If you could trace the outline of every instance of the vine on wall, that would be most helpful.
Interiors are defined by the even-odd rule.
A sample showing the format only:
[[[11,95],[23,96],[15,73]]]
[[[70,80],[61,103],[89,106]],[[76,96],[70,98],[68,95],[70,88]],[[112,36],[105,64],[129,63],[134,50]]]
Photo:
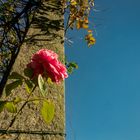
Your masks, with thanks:
[[[5,96],[6,96],[5,100],[0,100],[0,112],[6,110],[11,113],[15,113],[15,116],[8,127],[12,126],[15,120],[18,115],[22,110],[27,103],[32,102],[36,105],[41,105],[40,113],[47,124],[51,122],[54,116],[55,112],[55,106],[51,100],[46,99],[47,95],[47,86],[54,83],[58,84],[66,78],[69,77],[67,73],[71,74],[74,69],[78,68],[77,64],[73,62],[67,62],[66,60],[65,67],[58,59],[58,55],[54,52],[50,50],[44,49],[40,50],[33,55],[30,62],[27,64],[27,68],[24,71],[24,76],[16,72],[12,72],[10,75],[10,71],[16,59],[20,49],[20,47],[24,42],[28,31],[32,22],[34,15],[36,11],[42,4],[42,0],[27,0],[29,1],[21,0],[6,0],[4,1],[0,1],[0,60],[1,58],[0,66],[0,96],[2,96],[3,90],[5,86]],[[64,11],[67,15],[67,19],[65,29],[65,36],[69,29],[73,30],[74,29],[78,30],[83,29],[87,32],[86,36],[84,38],[87,43],[88,47],[90,47],[95,44],[95,39],[93,35],[93,30],[90,29],[89,24],[89,16],[91,9],[94,5],[94,0],[66,0],[61,2],[64,6]],[[11,95],[13,90],[20,86],[24,86],[28,97],[25,99],[18,97],[9,100],[6,98]],[[36,87],[39,87],[40,95],[36,96],[33,94]],[[8,78],[12,80],[12,82],[6,85],[6,84]],[[18,105],[22,102],[24,102],[22,106],[18,110]]]

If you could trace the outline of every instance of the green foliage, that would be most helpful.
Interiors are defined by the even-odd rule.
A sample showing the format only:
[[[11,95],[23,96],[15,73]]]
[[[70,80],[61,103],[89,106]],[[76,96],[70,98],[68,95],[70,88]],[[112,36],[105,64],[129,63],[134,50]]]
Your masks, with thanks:
[[[36,106],[37,105],[42,104],[41,110],[40,111],[41,115],[47,124],[48,124],[53,120],[55,111],[55,107],[53,103],[50,101],[43,98],[46,97],[47,93],[47,87],[46,83],[47,81],[49,85],[53,83],[49,77],[46,82],[42,76],[40,74],[37,79],[33,79],[33,73],[32,69],[28,68],[27,67],[24,71],[24,76],[21,75],[16,72],[12,72],[10,76],[8,78],[14,80],[10,82],[12,83],[7,84],[5,88],[6,97],[10,95],[11,95],[12,91],[13,90],[22,85],[25,86],[29,98],[23,99],[17,96],[15,99],[4,101],[0,101],[0,112],[2,112],[5,108],[8,112],[13,113],[17,113],[17,109],[18,103],[22,102],[23,101],[26,103],[30,102],[34,102]],[[21,17],[16,15],[20,15],[21,10],[20,12],[20,6],[18,9],[17,5],[23,5],[23,11],[26,6],[26,4],[30,4],[28,2],[24,1],[22,4],[18,3],[21,1],[7,0],[9,1],[1,1],[0,4],[3,6],[0,6],[0,21],[4,26],[2,27],[7,27],[8,30],[3,29],[2,33],[2,35],[5,30],[7,32],[5,36],[3,37],[8,37],[8,39],[3,38],[1,44],[4,46],[1,50],[2,53],[0,53],[5,59],[3,59],[3,63],[2,64],[5,68],[9,65],[11,60],[11,57],[14,53],[14,55],[19,51],[14,52],[13,49],[9,50],[10,46],[12,49],[11,44],[14,46],[16,45],[17,48],[20,48],[20,44],[24,42],[26,31],[29,27],[25,25],[31,23],[30,22],[30,18],[32,15],[28,15],[27,11],[30,11],[29,13],[33,13],[29,10],[34,9],[33,6],[29,5],[30,8],[25,10],[24,14],[24,10]],[[68,20],[66,24],[65,32],[65,34],[68,29],[83,29],[87,31],[88,33],[85,37],[85,42],[86,40],[88,46],[90,47],[90,46],[95,44],[95,39],[92,33],[92,31],[89,27],[89,21],[88,17],[90,12],[91,5],[94,5],[94,0],[68,0],[64,1],[62,0],[66,6],[67,9],[69,14],[68,16]],[[76,69],[78,69],[78,65],[74,62],[67,62],[66,60],[66,65],[68,73],[71,74]],[[34,90],[36,86],[38,86],[41,94],[43,96],[39,97],[36,97],[36,95],[33,95]],[[26,29],[24,32],[23,26],[21,26],[19,21],[23,21],[22,20],[25,19],[25,23],[24,20],[25,28]],[[8,40],[10,45],[5,48],[5,40]],[[9,69],[7,73],[8,76],[10,72],[10,70]],[[24,34],[22,37],[21,30]],[[19,44],[18,40],[22,41]],[[20,26],[15,26],[18,24]],[[27,20],[29,23],[26,23]],[[5,24],[5,23],[9,23],[10,24]],[[26,16],[27,14],[28,16],[27,18]],[[12,20],[12,24],[10,23]],[[20,37],[20,39],[16,38]],[[6,51],[2,51],[2,49],[4,50]],[[22,111],[22,106],[21,109]]]
[[[29,78],[32,78],[33,73],[32,69],[28,68],[25,68],[24,71],[24,75]]]
[[[44,103],[43,104],[41,110],[41,114],[46,123],[48,124],[52,121],[54,117],[54,111],[55,113],[54,109],[55,110],[54,104],[51,102],[47,100],[46,100],[42,102]]]
[[[20,79],[18,80],[17,80],[11,83],[6,85],[5,90],[6,96],[9,96],[11,94],[12,90],[16,88],[21,85],[23,84],[21,83],[23,83],[21,79]]]
[[[69,67],[73,67],[74,69],[78,69],[78,67],[77,63],[74,62],[70,62],[69,65]]]
[[[17,96],[13,101],[14,104],[17,104],[23,100],[21,98]]]
[[[12,113],[16,113],[17,112],[17,108],[15,104],[12,102],[8,102],[5,104],[5,108],[6,108],[8,112]]]
[[[13,102],[5,101],[0,101],[0,112],[2,112],[5,108],[8,112],[12,113],[16,113],[17,111],[17,107],[16,106]]]
[[[31,93],[33,88],[33,84],[31,80],[27,80],[26,78],[25,82],[25,86],[27,93],[31,94],[29,93]]]
[[[23,76],[16,72],[12,72],[11,75],[10,74],[8,78],[11,79],[16,79],[23,80],[25,78]]]
[[[0,101],[0,114],[2,112],[5,106],[6,102],[7,101]]]
[[[70,62],[66,61],[65,64],[67,68],[68,73],[71,74],[72,74],[75,69],[78,69],[78,64],[74,62]]]
[[[35,96],[33,100],[33,102],[35,105],[39,105],[41,101],[40,100],[39,98]]]
[[[42,74],[39,74],[38,79],[38,83],[40,91],[43,97],[44,96],[45,98],[47,91],[47,89],[46,84],[42,76],[40,75]]]

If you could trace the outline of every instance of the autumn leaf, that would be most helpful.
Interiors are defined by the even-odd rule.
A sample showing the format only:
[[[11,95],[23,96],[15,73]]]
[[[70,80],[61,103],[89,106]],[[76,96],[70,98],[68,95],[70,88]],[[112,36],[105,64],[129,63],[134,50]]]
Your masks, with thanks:
[[[94,45],[96,41],[92,34],[93,33],[89,33],[89,34],[85,36],[85,40],[87,41],[89,47],[92,45]]]

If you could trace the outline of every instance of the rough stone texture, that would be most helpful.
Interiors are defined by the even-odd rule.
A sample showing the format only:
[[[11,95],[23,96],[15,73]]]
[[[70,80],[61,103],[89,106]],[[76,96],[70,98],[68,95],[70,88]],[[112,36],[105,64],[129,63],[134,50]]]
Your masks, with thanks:
[[[20,73],[21,74],[23,74],[23,69],[27,66],[25,65],[29,62],[32,55],[34,53],[38,50],[42,48],[45,48],[50,49],[54,51],[59,54],[59,58],[63,63],[64,61],[64,48],[63,44],[64,40],[64,29],[63,25],[64,23],[62,6],[60,2],[57,0],[44,0],[42,7],[40,8],[35,16],[34,21],[31,28],[30,29],[27,36],[26,41],[21,48],[20,52],[16,61],[13,67],[12,71],[16,71]],[[55,103],[55,117],[52,122],[48,125],[47,125],[41,117],[39,113],[39,107],[35,107],[32,103],[28,103],[17,117],[15,121],[12,126],[8,129],[11,130],[34,131],[45,132],[51,132],[51,134],[44,135],[32,134],[9,134],[0,136],[0,140],[64,140],[66,136],[59,134],[54,134],[54,132],[65,133],[65,120],[64,95],[64,83],[63,83],[59,85],[53,84],[54,85],[49,85],[47,98],[51,100]],[[11,121],[14,116],[14,114],[5,111],[0,114],[0,129],[7,129]],[[12,93],[11,98],[18,95],[21,97],[25,98],[28,96],[25,92],[24,86],[22,86]],[[38,89],[36,89],[34,94],[38,95]]]

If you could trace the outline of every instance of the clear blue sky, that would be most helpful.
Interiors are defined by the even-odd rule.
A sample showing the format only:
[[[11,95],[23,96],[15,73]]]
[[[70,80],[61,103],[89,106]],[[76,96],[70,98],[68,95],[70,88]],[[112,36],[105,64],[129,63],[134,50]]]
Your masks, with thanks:
[[[74,72],[66,81],[66,114],[67,136],[66,140],[140,140],[140,0],[96,0],[95,2],[96,8],[99,12],[94,12],[95,20],[92,16],[90,20],[95,22],[96,28],[97,33],[96,38],[97,41],[94,47],[89,49],[85,46],[85,42],[81,40],[82,32],[78,33],[74,31],[74,32],[69,33],[69,36],[73,36],[73,39],[75,42],[72,47],[66,47],[66,54],[69,59],[78,62],[80,68]]]

